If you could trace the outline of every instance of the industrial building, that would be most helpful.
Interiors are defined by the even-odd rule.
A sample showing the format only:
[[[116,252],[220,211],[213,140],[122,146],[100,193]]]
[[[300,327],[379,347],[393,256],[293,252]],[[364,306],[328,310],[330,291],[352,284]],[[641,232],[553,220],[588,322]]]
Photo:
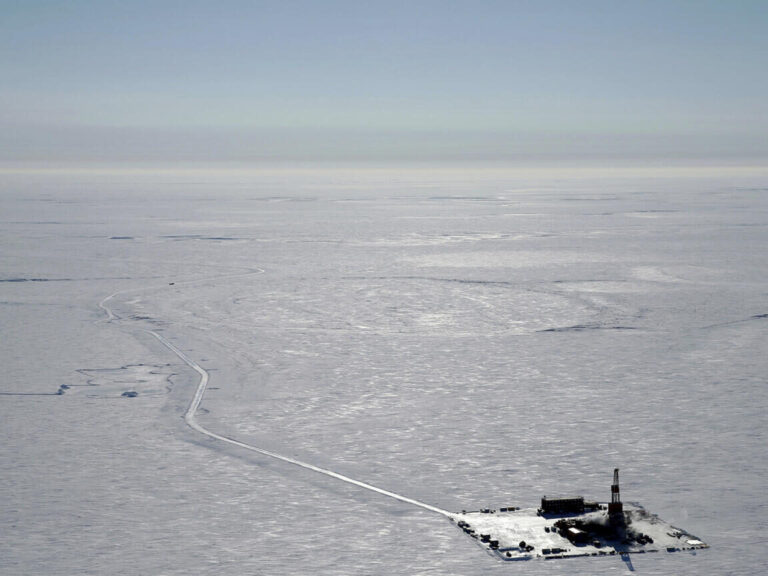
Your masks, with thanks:
[[[584,497],[550,498],[544,496],[541,500],[541,507],[540,509],[543,514],[583,514],[585,511]]]

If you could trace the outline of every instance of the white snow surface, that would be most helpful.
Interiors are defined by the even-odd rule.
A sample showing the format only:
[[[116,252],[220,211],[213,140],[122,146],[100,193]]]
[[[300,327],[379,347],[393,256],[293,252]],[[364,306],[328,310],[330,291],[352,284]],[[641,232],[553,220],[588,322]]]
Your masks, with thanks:
[[[0,466],[6,496],[1,500],[0,574],[416,574],[539,573],[754,574],[765,571],[768,462],[765,458],[768,356],[768,185],[763,176],[537,179],[518,176],[395,173],[345,174],[306,171],[227,175],[178,173],[0,174],[0,357],[5,375],[0,390]],[[543,494],[580,493],[594,497],[616,466],[622,471],[622,495],[709,543],[710,550],[633,556],[631,566],[615,557],[507,564],[485,553],[440,514],[269,456],[274,453],[446,511],[535,505]],[[215,436],[205,436],[184,422],[202,378],[195,365],[208,374],[207,388],[193,419]],[[215,435],[258,448],[261,453],[223,442]]]

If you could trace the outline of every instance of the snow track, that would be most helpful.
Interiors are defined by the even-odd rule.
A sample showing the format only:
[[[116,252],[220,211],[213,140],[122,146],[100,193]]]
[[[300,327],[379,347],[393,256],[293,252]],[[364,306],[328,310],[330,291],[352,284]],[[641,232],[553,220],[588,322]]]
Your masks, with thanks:
[[[199,374],[200,379],[193,398],[184,416],[185,423],[195,431],[210,438],[223,442],[297,466],[356,486],[453,519],[455,514],[424,502],[398,494],[352,478],[333,471],[274,452],[248,444],[232,438],[218,434],[202,426],[196,419],[196,414],[203,400],[209,380],[209,373],[197,363],[159,333],[151,330],[145,330],[178,357],[191,368]],[[107,304],[111,299],[120,294],[137,291],[141,289],[131,289],[116,292],[106,297],[99,303],[99,307],[106,313],[108,322],[119,318]],[[202,282],[198,280],[179,283],[175,285]],[[263,269],[246,273],[262,273]],[[240,276],[244,274],[238,274],[225,277]]]

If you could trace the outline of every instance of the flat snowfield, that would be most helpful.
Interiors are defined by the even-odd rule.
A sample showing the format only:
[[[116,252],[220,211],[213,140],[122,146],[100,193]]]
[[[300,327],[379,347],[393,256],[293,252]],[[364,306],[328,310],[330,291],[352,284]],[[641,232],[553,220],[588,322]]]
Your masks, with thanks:
[[[542,574],[757,574],[766,571],[768,353],[768,172],[652,173],[582,172],[574,177],[541,173],[390,170],[361,171],[0,173],[0,435],[0,467],[5,496],[0,501],[0,575],[239,575]],[[446,519],[447,512],[537,504],[542,495],[566,493],[607,500],[612,469],[621,468],[621,495],[704,540],[711,549],[654,554],[515,563],[485,552]]]

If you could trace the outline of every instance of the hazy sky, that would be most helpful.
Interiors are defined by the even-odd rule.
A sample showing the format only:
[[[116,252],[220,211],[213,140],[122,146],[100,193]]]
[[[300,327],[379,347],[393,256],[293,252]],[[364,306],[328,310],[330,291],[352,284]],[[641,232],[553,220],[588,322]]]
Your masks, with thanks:
[[[449,1],[154,1],[0,0],[0,161],[237,160],[324,158],[341,159],[531,159],[609,157],[711,158],[766,161],[768,151],[768,1],[638,1]]]

